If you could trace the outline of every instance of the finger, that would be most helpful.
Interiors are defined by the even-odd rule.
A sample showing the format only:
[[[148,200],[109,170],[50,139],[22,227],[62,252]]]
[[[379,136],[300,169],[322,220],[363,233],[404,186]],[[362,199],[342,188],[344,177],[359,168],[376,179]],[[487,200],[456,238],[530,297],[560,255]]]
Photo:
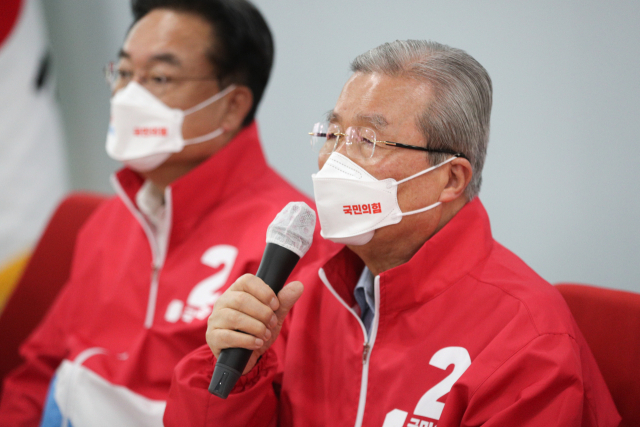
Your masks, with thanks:
[[[236,311],[240,313],[262,322],[265,326],[269,327],[273,320],[274,312],[270,306],[266,305],[261,301],[257,299],[252,295],[243,291],[233,291],[225,295],[224,301],[218,301],[214,307],[211,317],[214,320],[222,316],[228,316],[229,311]],[[224,327],[222,324],[220,327]]]
[[[216,357],[217,358],[222,350],[228,348],[243,348],[251,350],[256,350],[261,348],[264,344],[264,340],[238,331],[222,329],[207,330],[206,339],[207,343]]]
[[[277,321],[275,314],[270,311],[270,319],[268,325],[251,316],[236,310],[229,308],[225,308],[218,311],[215,316],[211,316],[208,323],[208,329],[220,329],[237,330],[252,335],[257,338],[261,338],[268,340],[271,336],[271,331],[267,328],[273,326]]]
[[[280,307],[276,311],[276,315],[278,319],[279,323],[281,323],[286,315],[301,296],[303,292],[304,288],[303,284],[297,280],[286,285],[278,294],[278,298],[280,303]]]
[[[252,295],[264,304],[271,307],[275,311],[278,307],[279,304],[275,294],[271,288],[261,279],[256,276],[248,274],[244,274],[229,288],[235,291],[243,291]]]
[[[254,351],[251,356],[242,374],[243,375],[244,375],[250,371],[257,363],[258,359],[261,355],[261,352],[258,351]]]

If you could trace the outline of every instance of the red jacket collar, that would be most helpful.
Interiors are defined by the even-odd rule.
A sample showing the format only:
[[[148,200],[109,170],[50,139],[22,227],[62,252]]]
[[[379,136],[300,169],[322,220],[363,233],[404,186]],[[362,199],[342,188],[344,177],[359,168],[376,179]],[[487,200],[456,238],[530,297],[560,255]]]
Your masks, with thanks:
[[[479,199],[476,198],[464,206],[440,231],[430,238],[408,262],[380,274],[380,311],[402,311],[416,304],[425,303],[465,276],[480,262],[488,257],[494,242],[492,237],[488,215]],[[324,265],[324,269],[328,279],[336,292],[350,305],[355,304],[352,293],[364,265],[358,257],[346,247]]]
[[[253,123],[244,128],[223,148],[197,167],[174,182],[169,186],[171,194],[171,213],[172,217],[171,242],[179,241],[199,220],[206,213],[247,187],[247,185],[260,179],[268,168],[259,140],[257,124]],[[136,206],[136,195],[145,179],[131,169],[124,168],[116,173],[116,178],[133,205]]]

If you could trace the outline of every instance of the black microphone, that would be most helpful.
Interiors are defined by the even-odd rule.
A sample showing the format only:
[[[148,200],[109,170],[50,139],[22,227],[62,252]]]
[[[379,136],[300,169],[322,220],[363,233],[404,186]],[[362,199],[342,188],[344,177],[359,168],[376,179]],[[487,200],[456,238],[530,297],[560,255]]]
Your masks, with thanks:
[[[276,217],[267,230],[266,247],[259,267],[256,276],[264,281],[277,295],[284,285],[287,279],[299,260],[311,246],[316,219],[315,212],[303,202],[290,202]],[[209,388],[209,392],[221,398],[226,399],[242,374],[248,362],[253,351],[242,348],[227,348],[222,351],[217,361]]]

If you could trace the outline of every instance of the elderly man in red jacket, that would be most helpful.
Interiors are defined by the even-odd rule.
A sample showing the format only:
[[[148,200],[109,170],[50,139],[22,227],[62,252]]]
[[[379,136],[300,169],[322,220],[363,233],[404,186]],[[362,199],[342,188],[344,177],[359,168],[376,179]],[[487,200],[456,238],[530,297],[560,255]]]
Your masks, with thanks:
[[[208,346],[191,354],[177,367],[165,415],[165,425],[434,427],[473,426],[615,426],[621,421],[593,357],[560,294],[519,259],[492,238],[488,216],[478,197],[489,134],[492,87],[487,71],[467,53],[432,41],[396,41],[374,49],[354,59],[351,75],[327,121],[314,126],[311,139],[319,151],[319,172],[312,176],[323,237],[347,245],[328,261],[311,266],[276,296],[258,277],[246,276],[235,282],[216,304],[208,322]],[[210,395],[206,389],[217,355],[228,346],[254,350],[245,373],[226,400]]]

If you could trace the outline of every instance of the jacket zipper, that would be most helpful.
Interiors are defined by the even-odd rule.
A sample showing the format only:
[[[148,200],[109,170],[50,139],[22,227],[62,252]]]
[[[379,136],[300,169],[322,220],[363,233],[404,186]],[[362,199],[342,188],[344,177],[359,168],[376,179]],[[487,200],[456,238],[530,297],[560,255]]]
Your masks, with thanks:
[[[148,301],[144,324],[145,328],[150,329],[153,323],[155,312],[159,283],[158,282],[161,266],[154,261],[152,264],[151,281]]]
[[[364,343],[363,356],[363,363],[364,365],[367,361],[367,358],[371,347],[367,342]]]
[[[152,327],[155,314],[159,284],[159,275],[164,263],[168,246],[168,242],[166,242],[163,253],[161,253],[159,243],[144,217],[136,208],[114,175],[112,175],[111,180],[117,194],[141,225],[149,243],[153,260],[151,266],[150,284],[149,295],[145,317],[144,326],[147,330]],[[169,186],[164,192],[166,209],[165,213],[166,229],[166,234],[165,239],[168,240],[171,230],[170,226],[172,214],[172,200]]]
[[[321,280],[339,302],[354,316],[361,326],[364,338],[362,360],[363,367],[358,407],[356,418],[355,427],[361,427],[363,420],[367,394],[369,363],[370,356],[374,346],[377,332],[379,317],[379,301],[380,297],[379,278],[377,275],[374,280],[375,308],[374,317],[371,325],[370,334],[368,334],[363,322],[354,310],[348,306],[344,300],[337,294],[331,285],[326,276],[324,269],[320,268],[318,273]]]

